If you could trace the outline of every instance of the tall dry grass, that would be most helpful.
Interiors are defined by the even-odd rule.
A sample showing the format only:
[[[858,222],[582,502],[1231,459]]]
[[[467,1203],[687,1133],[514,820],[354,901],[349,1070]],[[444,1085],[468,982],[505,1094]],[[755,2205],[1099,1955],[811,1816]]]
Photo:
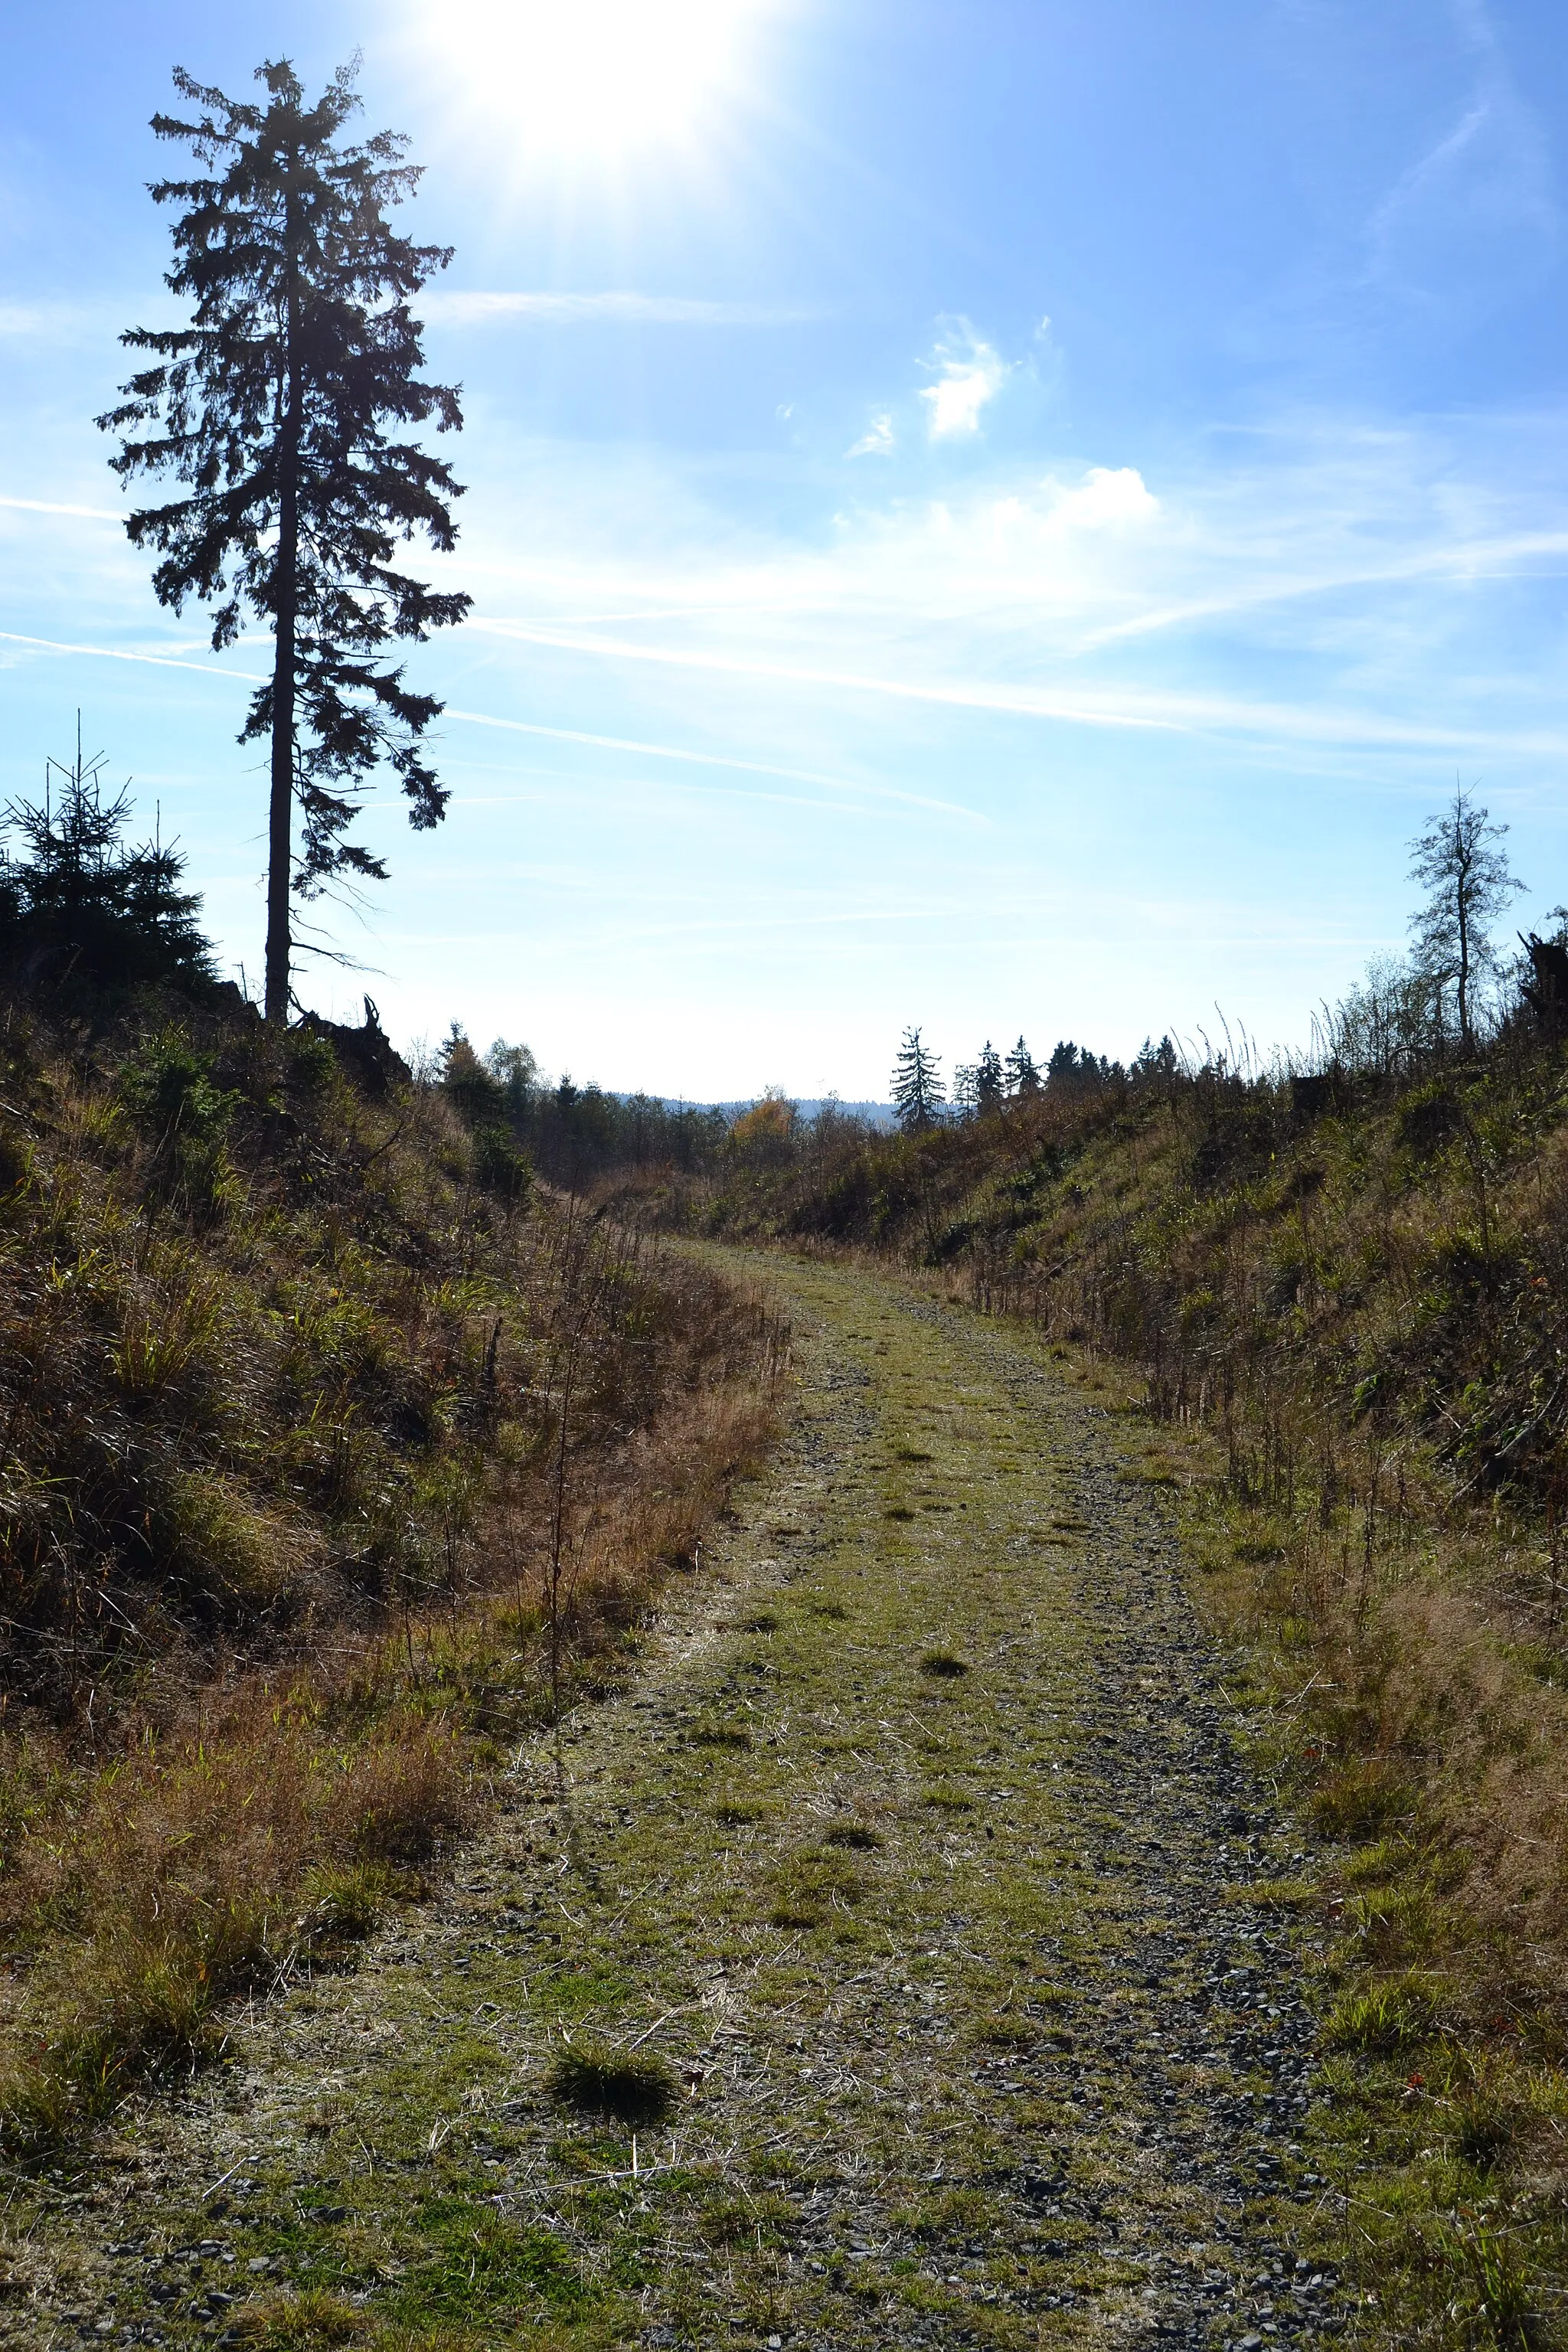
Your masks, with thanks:
[[[468,1134],[433,1091],[366,1102],[315,1040],[158,1032],[75,1057],[12,1013],[0,1180],[0,2127],[16,2148],[41,2147],[114,2109],[140,2083],[188,2070],[221,2050],[231,2000],[351,1947],[391,1897],[417,1890],[477,1817],[510,1743],[616,1672],[661,1577],[690,1557],[732,1479],[766,1442],[786,1341],[768,1307],[569,1202],[486,1193]]]

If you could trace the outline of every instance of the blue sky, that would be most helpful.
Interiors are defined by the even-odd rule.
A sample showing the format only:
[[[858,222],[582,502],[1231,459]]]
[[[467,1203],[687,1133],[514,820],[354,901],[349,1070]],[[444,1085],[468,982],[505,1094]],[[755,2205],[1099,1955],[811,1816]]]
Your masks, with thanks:
[[[1404,937],[1408,838],[1460,777],[1508,824],[1528,922],[1567,896],[1568,369],[1563,324],[1568,24],[1530,0],[670,0],[657,53],[631,1],[113,7],[11,0],[0,121],[0,793],[33,790],[75,723],[182,840],[227,964],[259,975],[264,772],[235,738],[261,638],[215,662],[198,613],[163,614],[115,519],[124,503],[91,422],[123,373],[118,330],[166,317],[167,226],[143,187],[171,159],[146,130],[175,62],[240,94],[260,58],[287,53],[313,82],[360,47],[365,127],[405,130],[427,173],[409,226],[458,252],[426,307],[431,372],[464,385],[459,551],[430,573],[475,594],[474,621],[414,656],[418,676],[448,698],[439,761],[455,799],[440,833],[412,837],[389,797],[363,826],[394,880],[328,927],[367,969],[306,968],[301,993],[342,1011],[368,986],[397,1036],[525,1037],[549,1069],[705,1098],[786,1087],[879,1096],[901,1027],[917,1021],[948,1060],[1019,1034],[1130,1054],[1148,1032],[1216,1033],[1215,1005],[1266,1043],[1303,1039],[1313,1006]]]

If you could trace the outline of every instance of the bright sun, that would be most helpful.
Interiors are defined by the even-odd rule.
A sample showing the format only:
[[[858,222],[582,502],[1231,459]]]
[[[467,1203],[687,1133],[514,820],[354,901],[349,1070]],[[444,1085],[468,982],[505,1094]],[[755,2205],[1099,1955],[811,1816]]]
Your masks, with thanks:
[[[706,108],[736,81],[746,35],[763,11],[764,0],[444,0],[428,28],[446,65],[489,111],[502,113],[531,152],[616,157],[636,145],[687,142]]]

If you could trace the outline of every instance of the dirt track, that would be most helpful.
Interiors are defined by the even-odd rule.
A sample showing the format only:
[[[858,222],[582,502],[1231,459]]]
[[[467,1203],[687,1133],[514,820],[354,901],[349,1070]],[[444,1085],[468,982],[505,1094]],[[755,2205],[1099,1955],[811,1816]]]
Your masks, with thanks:
[[[1308,2344],[1340,2329],[1335,2279],[1298,2258],[1321,2189],[1310,2160],[1310,2035],[1287,1916],[1258,1893],[1307,1869],[1231,1751],[1215,1656],[1189,1603],[1166,1495],[1140,1474],[1126,1435],[1029,1340],[863,1274],[767,1262],[795,1318],[800,1408],[785,1443],[698,1572],[679,1579],[625,1690],[572,1722],[562,1746],[520,1758],[502,1814],[441,1900],[373,1947],[354,1975],[303,1985],[239,2026],[242,2062],[120,2147],[89,2201],[42,2220],[0,2320],[5,2340],[312,2343],[784,2347]],[[566,2039],[659,2054],[680,2088],[673,2115],[637,2132],[561,2107],[545,2080]]]

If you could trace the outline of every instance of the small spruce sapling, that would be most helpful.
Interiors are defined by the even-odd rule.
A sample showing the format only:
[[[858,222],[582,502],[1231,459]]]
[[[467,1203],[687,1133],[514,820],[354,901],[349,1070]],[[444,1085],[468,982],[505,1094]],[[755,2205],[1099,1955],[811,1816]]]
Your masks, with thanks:
[[[999,1108],[1005,1099],[1006,1088],[1003,1062],[994,1045],[987,1039],[975,1064],[959,1064],[954,1067],[952,1097],[954,1108],[981,1118]]]
[[[104,788],[105,754],[84,755],[79,713],[74,761],[47,760],[43,799],[37,803],[21,797],[0,813],[0,824],[19,835],[24,852],[17,859],[0,850],[0,951],[7,961],[56,986],[73,980],[110,990],[160,982],[205,982],[214,979],[210,950],[198,923],[200,898],[182,887],[185,862],[175,845],[155,836],[134,846],[125,841],[132,808],[128,786],[110,795]]]
[[[1027,1097],[1038,1093],[1042,1084],[1040,1073],[1021,1034],[1005,1058],[1005,1068],[1008,1091],[1016,1097]]]

